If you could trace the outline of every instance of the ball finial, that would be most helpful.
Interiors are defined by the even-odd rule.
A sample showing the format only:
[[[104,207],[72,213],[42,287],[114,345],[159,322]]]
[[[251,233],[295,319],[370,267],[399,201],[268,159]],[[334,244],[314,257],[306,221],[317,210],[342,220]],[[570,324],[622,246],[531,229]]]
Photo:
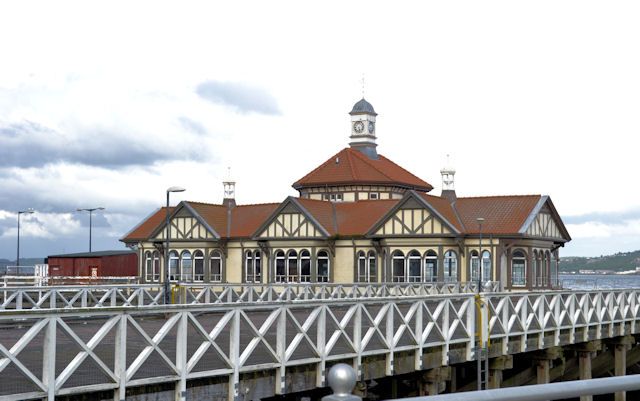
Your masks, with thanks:
[[[355,370],[350,366],[344,363],[340,363],[333,366],[330,370],[327,377],[328,383],[336,396],[344,396],[351,395],[353,389],[354,389],[357,379]]]

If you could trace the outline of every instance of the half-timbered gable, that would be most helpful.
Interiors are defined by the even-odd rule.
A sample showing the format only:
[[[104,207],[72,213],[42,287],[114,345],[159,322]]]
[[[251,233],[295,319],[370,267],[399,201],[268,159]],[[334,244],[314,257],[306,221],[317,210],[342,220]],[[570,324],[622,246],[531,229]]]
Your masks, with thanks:
[[[542,196],[538,205],[534,209],[523,226],[520,231],[529,237],[559,240],[565,241],[570,239],[568,233],[548,196]]]
[[[260,240],[265,239],[282,239],[286,238],[305,239],[326,238],[330,235],[325,228],[320,225],[312,215],[298,202],[292,198],[288,198],[256,232],[255,238]]]
[[[170,238],[177,241],[182,240],[188,241],[195,240],[214,240],[220,237],[218,234],[187,202],[182,202],[170,217]],[[163,223],[152,236],[156,240],[161,240],[165,239],[166,229]]]
[[[369,235],[374,237],[389,236],[454,236],[460,232],[448,221],[431,205],[423,198],[411,191],[401,201],[370,230]]]

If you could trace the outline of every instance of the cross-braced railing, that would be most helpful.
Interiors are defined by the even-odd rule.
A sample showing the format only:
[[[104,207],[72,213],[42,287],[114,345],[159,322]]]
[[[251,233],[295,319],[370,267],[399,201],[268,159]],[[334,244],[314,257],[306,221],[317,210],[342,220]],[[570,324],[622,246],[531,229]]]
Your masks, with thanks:
[[[310,366],[318,386],[323,385],[326,367],[335,361],[351,361],[360,378],[369,360],[383,361],[387,376],[395,373],[397,361],[411,357],[414,369],[421,370],[425,355],[438,355],[443,364],[472,361],[477,310],[482,310],[482,320],[490,336],[493,354],[515,353],[636,333],[640,314],[640,289],[600,291],[508,293],[483,293],[478,300],[487,307],[476,309],[476,297],[472,294],[337,299],[289,300],[202,305],[138,306],[44,310],[0,311],[0,399],[13,400],[44,398],[95,391],[115,391],[115,399],[124,399],[127,388],[169,382],[176,385],[176,399],[184,400],[190,390],[186,385],[188,380],[211,377],[225,378],[224,391],[237,400],[241,373],[272,372],[275,376],[275,393],[286,393],[286,373],[301,366]]]
[[[403,297],[426,296],[473,293],[477,291],[477,283],[399,283],[377,284],[221,284],[212,283],[184,284],[172,285],[171,303],[188,304],[215,304],[290,301],[338,300],[381,298],[379,297]],[[0,289],[0,310],[6,310],[72,308],[95,308],[121,306],[156,306],[164,303],[164,288],[162,284],[146,284],[142,285],[87,285],[77,286],[9,287]],[[498,282],[488,282],[483,284],[483,292],[497,292],[501,288]]]
[[[120,308],[43,311],[36,310],[0,312],[0,388],[0,399],[15,400],[46,398],[51,400],[60,395],[113,390],[117,399],[124,399],[126,388],[157,383],[176,382],[177,399],[186,399],[186,380],[207,377],[227,377],[230,400],[238,396],[239,375],[243,372],[276,371],[276,393],[284,393],[286,370],[301,365],[315,365],[317,386],[323,385],[326,364],[336,360],[351,359],[360,373],[364,358],[381,355],[385,361],[387,374],[394,374],[394,357],[401,351],[415,354],[415,369],[421,369],[423,349],[436,348],[441,351],[442,362],[447,364],[450,346],[463,350],[465,359],[471,359],[475,312],[473,295],[454,295],[435,298],[417,297],[312,301],[298,303],[282,302],[253,305],[245,303],[212,307],[175,305],[166,307]]]

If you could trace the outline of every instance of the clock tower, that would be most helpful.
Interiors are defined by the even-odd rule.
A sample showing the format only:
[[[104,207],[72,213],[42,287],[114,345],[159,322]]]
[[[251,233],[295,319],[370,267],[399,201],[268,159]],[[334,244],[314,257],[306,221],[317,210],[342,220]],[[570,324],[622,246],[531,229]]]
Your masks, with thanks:
[[[351,124],[350,147],[358,150],[371,159],[378,159],[376,148],[376,118],[377,114],[371,104],[363,98],[353,106],[350,113],[351,119]]]

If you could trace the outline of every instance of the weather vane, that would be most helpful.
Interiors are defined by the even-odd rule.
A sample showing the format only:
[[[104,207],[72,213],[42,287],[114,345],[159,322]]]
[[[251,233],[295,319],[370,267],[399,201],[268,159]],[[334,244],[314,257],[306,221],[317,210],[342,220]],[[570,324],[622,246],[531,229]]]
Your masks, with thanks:
[[[366,74],[362,73],[362,77],[361,81],[362,87],[361,86],[362,95],[363,100],[365,96],[365,75]]]

